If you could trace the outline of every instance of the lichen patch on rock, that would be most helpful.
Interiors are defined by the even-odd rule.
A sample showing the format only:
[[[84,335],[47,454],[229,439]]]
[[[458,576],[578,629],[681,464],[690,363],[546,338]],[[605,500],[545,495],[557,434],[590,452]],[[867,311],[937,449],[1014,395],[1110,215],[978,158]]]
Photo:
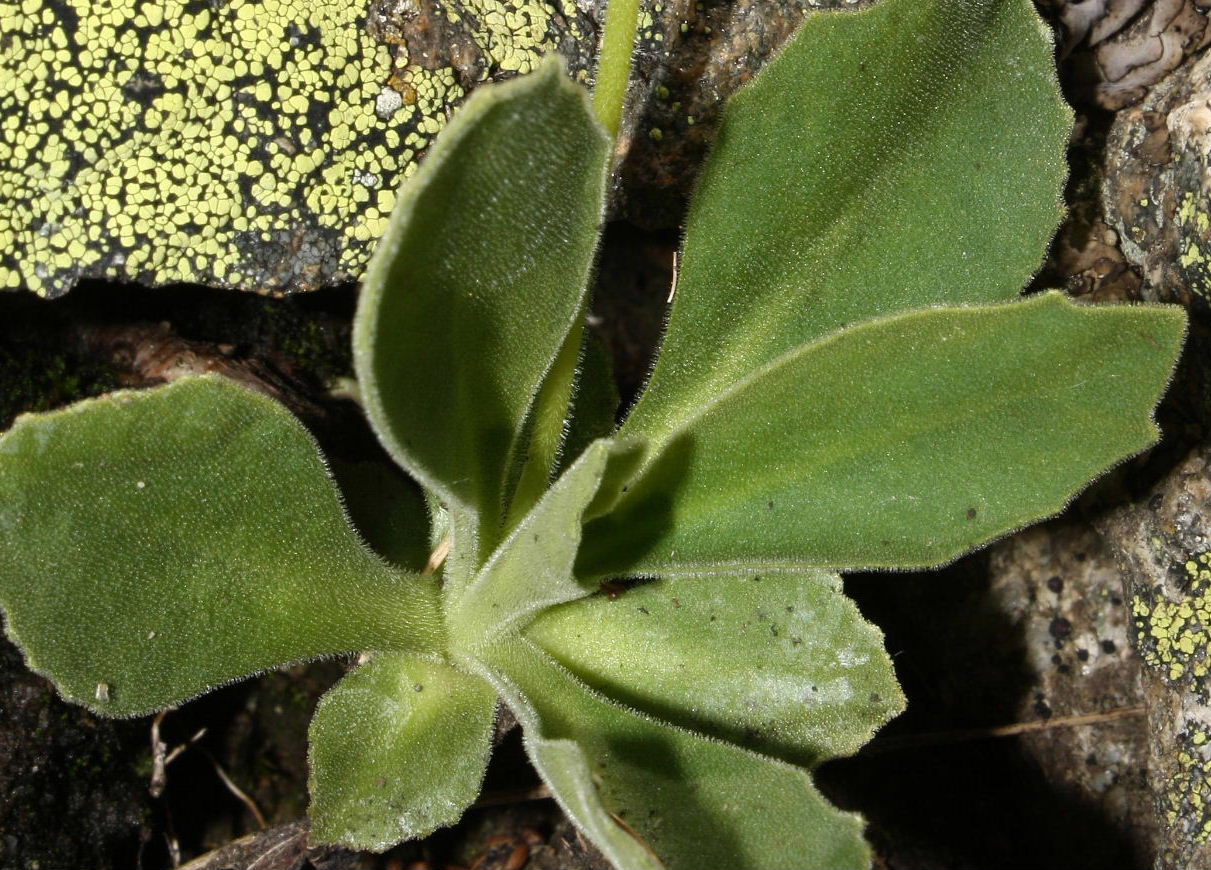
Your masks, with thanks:
[[[1179,745],[1176,752],[1177,773],[1169,782],[1162,797],[1167,822],[1170,826],[1186,828],[1189,838],[1194,842],[1205,843],[1211,840],[1211,727],[1190,719],[1179,736]]]
[[[1107,140],[1103,195],[1108,223],[1117,231],[1125,256],[1140,269],[1146,282],[1145,298],[1179,302],[1205,311],[1211,304],[1211,190],[1208,169],[1211,164],[1211,55],[1204,54],[1152,89],[1143,103],[1118,113]]]
[[[1206,701],[1208,694],[1207,674],[1211,668],[1208,645],[1211,622],[1211,551],[1192,555],[1183,566],[1187,581],[1182,584],[1188,593],[1181,600],[1172,600],[1162,595],[1153,597],[1136,595],[1131,605],[1137,633],[1138,647],[1145,662],[1161,670],[1171,682],[1187,679],[1193,691]]]
[[[587,20],[570,0],[467,0],[445,4],[426,0],[395,0],[385,8],[320,0],[0,0],[0,288],[28,288],[43,296],[61,296],[81,276],[128,278],[155,285],[184,281],[269,292],[309,289],[359,276],[391,211],[398,185],[469,88],[479,81],[525,72],[548,50],[586,42]],[[455,27],[458,38],[440,58],[409,24],[421,17]]]

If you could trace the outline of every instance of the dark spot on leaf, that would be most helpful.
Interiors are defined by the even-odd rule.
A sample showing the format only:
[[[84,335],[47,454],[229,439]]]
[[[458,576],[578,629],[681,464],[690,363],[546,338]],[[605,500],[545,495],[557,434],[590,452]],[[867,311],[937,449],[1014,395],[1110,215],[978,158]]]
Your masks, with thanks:
[[[1077,650],[1076,654],[1078,659],[1083,662],[1089,660],[1089,653],[1087,649],[1082,648]]]
[[[1053,654],[1051,658],[1051,663],[1058,666],[1061,662],[1061,657],[1057,654]]]
[[[615,600],[619,597],[626,591],[626,587],[620,584],[610,581],[602,581],[599,588],[611,601]]]
[[[1044,719],[1049,719],[1052,715],[1052,710],[1045,700],[1040,699],[1035,702],[1033,706],[1034,711],[1039,718]]]
[[[793,613],[794,611],[794,606],[792,605],[787,605],[785,609],[787,613]]]
[[[376,787],[380,788],[384,788],[387,783],[387,779],[383,777],[379,777],[375,779],[375,783]]]
[[[1149,509],[1155,512],[1160,509],[1163,503],[1163,497],[1161,493],[1156,493],[1149,499],[1148,504]]]
[[[672,598],[671,602],[674,608],[678,608],[681,606],[679,600],[676,598]]]
[[[796,636],[792,636],[791,639],[792,645],[797,646],[802,644],[803,642],[802,638]]]
[[[533,541],[538,543],[539,539],[539,534],[534,532],[533,537]]]
[[[880,693],[871,693],[869,696],[869,702],[873,704],[877,704],[881,703],[882,699]]]
[[[423,684],[416,683],[413,688],[417,692],[423,692],[424,688]]]
[[[774,507],[774,503],[772,500],[767,502],[767,508],[769,509],[773,509]]]
[[[1101,647],[1104,653],[1108,654],[1112,654],[1117,651],[1117,647],[1113,640],[1106,639],[1106,640],[1101,641]]]
[[[977,516],[977,509],[974,507],[969,507],[966,511],[966,518],[969,520],[974,520]]]
[[[770,629],[771,635],[774,637],[778,637],[779,633],[777,627],[771,624]]]
[[[752,577],[753,582],[760,582],[762,578],[758,575],[756,575]]]
[[[814,694],[814,692],[818,692],[818,687],[814,685],[810,687],[810,689]]]
[[[1121,606],[1123,602],[1122,598],[1117,596],[1112,596],[1110,600],[1114,606]]]
[[[649,610],[645,607],[641,606],[637,608],[638,611],[646,615],[650,614]]]
[[[1061,593],[1064,585],[1062,579],[1059,575],[1054,575],[1046,580],[1048,589],[1057,594]]]

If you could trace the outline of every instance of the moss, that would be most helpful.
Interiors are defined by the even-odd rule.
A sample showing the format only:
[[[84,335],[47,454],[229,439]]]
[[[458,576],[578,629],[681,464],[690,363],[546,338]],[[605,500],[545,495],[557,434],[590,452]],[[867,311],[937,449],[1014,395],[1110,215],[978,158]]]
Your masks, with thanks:
[[[248,341],[256,345],[268,347],[289,358],[297,369],[311,373],[319,382],[352,375],[352,358],[350,328],[348,322],[330,317],[320,317],[289,300],[272,300],[262,306],[255,306],[252,311],[253,317],[245,325]]]
[[[0,342],[0,430],[7,429],[18,414],[31,411],[45,411],[80,399],[102,394],[119,387],[118,370],[96,360],[67,352],[48,353],[46,347],[36,343]]]

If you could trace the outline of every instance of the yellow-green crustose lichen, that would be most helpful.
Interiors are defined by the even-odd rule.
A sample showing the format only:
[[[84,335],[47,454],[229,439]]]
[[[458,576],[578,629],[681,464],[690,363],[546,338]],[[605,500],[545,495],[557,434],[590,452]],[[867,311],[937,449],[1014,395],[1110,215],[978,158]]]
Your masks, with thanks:
[[[1204,843],[1211,839],[1211,731],[1205,726],[1190,720],[1178,737],[1178,746],[1173,759],[1176,763],[1166,783],[1162,800],[1168,823],[1171,827],[1182,825],[1190,842]]]
[[[1211,639],[1211,551],[1192,555],[1184,564],[1185,580],[1183,584],[1184,596],[1176,602],[1160,594],[1146,597],[1137,595],[1132,602],[1132,610],[1141,654],[1148,665],[1160,669],[1171,682],[1184,681],[1202,699],[1208,698],[1208,673],[1211,668],[1211,651],[1208,644]]]
[[[572,0],[396,0],[374,10],[378,33],[372,34],[363,0],[0,0],[0,289],[25,287],[47,297],[65,293],[80,275],[128,278],[154,284],[187,281],[265,291],[304,289],[359,276],[393,206],[396,188],[456,104],[475,81],[528,71],[545,51],[584,41],[585,21]],[[442,54],[447,29],[456,44]]]
[[[1206,248],[1211,235],[1211,217],[1208,213],[1206,201],[1189,192],[1184,192],[1176,214],[1179,244],[1178,261],[1190,290],[1200,296],[1208,297],[1211,286],[1211,249]]]

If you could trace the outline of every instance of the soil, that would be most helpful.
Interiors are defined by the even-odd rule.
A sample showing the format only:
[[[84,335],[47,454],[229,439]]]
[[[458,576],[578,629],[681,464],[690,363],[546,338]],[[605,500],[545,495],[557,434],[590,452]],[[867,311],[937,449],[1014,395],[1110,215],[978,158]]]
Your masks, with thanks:
[[[1165,751],[1148,713],[1159,689],[1139,654],[1129,606],[1133,579],[1120,570],[1131,510],[1143,511],[1172,468],[1206,439],[1206,308],[1191,303],[1195,323],[1185,366],[1159,413],[1166,438],[1151,454],[1122,467],[1059,517],[937,572],[848,576],[845,589],[886,635],[910,708],[855,757],[827,762],[816,777],[832,801],[865,815],[880,867],[1091,867],[1182,866],[1157,805],[1156,754]],[[379,855],[308,846],[306,836],[306,728],[316,701],[350,663],[331,661],[285,670],[220,690],[155,720],[104,721],[58,699],[49,684],[25,669],[15,648],[0,639],[0,868],[354,868],[599,868],[607,865],[564,818],[527,764],[516,729],[501,736],[481,800],[456,827]],[[215,370],[260,385],[287,403],[313,429],[326,452],[339,459],[381,461],[383,456],[356,407],[330,388],[352,372],[348,350],[356,287],[344,286],[286,298],[265,298],[184,285],[154,289],[89,281],[53,304],[20,294],[0,294],[0,429],[22,411],[49,408],[120,386],[146,386],[192,372]],[[645,162],[626,169],[638,187],[627,190],[622,210],[646,225],[614,222],[606,235],[591,324],[613,357],[624,409],[644,381],[660,332],[678,244],[677,209],[691,180],[682,163],[662,175]],[[1100,205],[1113,112],[1099,100],[1078,46],[1060,70],[1079,119],[1071,153],[1070,214],[1036,283],[1099,301],[1150,298],[1148,277],[1125,257]],[[156,734],[171,760],[156,777]],[[653,193],[642,188],[654,178],[675,179]],[[1058,21],[1070,4],[1051,2],[1047,8]]]

